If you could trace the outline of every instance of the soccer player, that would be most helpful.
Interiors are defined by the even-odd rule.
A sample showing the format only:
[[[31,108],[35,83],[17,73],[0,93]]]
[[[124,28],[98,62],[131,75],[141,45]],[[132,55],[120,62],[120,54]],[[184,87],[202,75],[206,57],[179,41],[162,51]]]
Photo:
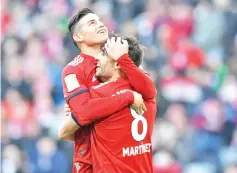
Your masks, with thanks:
[[[132,109],[128,106],[108,117],[103,118],[97,121],[94,124],[91,135],[91,143],[93,163],[93,172],[98,173],[152,173],[152,157],[151,136],[156,114],[156,104],[154,98],[146,99],[145,102],[147,109],[143,116],[139,115]],[[96,76],[103,79],[105,82],[90,88],[90,94],[92,98],[98,98],[108,96],[114,96],[123,94],[132,90],[132,87],[129,83],[124,72],[120,70],[119,63],[108,56],[107,52],[116,59],[117,52],[124,53],[125,49],[128,48],[128,43],[124,39],[121,44],[121,39],[119,36],[116,41],[114,37],[106,43],[106,52],[103,51],[96,56],[99,60],[96,70]],[[136,50],[136,45],[136,39],[128,37],[130,38],[126,38],[130,44],[129,46]],[[137,56],[133,60],[138,62],[136,65],[140,65],[141,60],[141,56]],[[135,66],[131,59],[129,65],[131,66]],[[87,121],[88,124],[94,121]],[[153,86],[145,86],[148,88]]]
[[[108,38],[108,33],[107,29],[97,16],[89,9],[83,9],[76,14],[69,23],[69,30],[73,39],[74,43],[81,51],[79,55],[63,69],[62,80],[63,80],[64,96],[72,111],[70,122],[75,124],[70,126],[71,130],[78,130],[75,136],[74,159],[74,172],[92,172],[90,153],[90,126],[86,126],[79,128],[85,119],[96,119],[102,117],[100,116],[108,115],[123,108],[123,107],[131,104],[135,101],[134,96],[130,91],[114,97],[109,97],[99,98],[91,100],[88,88],[99,83],[95,76],[96,63],[95,56],[100,50],[101,44],[105,42]],[[131,83],[137,92],[142,94],[143,98],[154,97],[155,92],[152,93],[145,90],[135,80],[134,73],[139,74],[144,85],[150,85],[153,81],[137,68],[132,73],[130,72],[126,73],[127,68],[124,64],[129,59],[128,54],[121,59],[121,67],[127,75]],[[66,127],[60,130],[60,137],[65,139],[64,136]],[[140,103],[137,110],[145,110],[144,104]],[[70,134],[65,135],[70,137]],[[69,138],[73,140],[74,138]]]

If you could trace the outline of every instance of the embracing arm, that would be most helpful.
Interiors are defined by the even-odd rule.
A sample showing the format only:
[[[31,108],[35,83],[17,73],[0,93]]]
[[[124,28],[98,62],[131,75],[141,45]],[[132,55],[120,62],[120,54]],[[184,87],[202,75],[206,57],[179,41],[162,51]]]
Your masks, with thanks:
[[[70,135],[74,134],[79,128],[80,126],[84,126],[93,122],[99,119],[110,115],[129,105],[133,103],[133,94],[132,92],[128,92],[112,97],[99,98],[91,99],[89,94],[90,93],[86,92],[71,98],[68,102],[69,106],[71,109],[72,113],[64,123],[63,127],[60,130],[59,136],[60,138],[65,140],[69,137],[71,139]]]
[[[84,93],[79,96],[73,98],[69,100],[68,101],[69,107],[71,108],[73,121],[74,120],[78,125],[78,126],[82,126],[87,125],[97,120],[108,116],[116,112],[133,103],[134,101],[133,93],[131,92],[126,92],[124,93],[113,97],[95,98],[91,99],[89,93]],[[85,97],[90,99],[81,99]]]
[[[120,66],[120,67],[122,70],[127,76],[131,85],[133,86],[135,90],[143,96],[144,100],[147,100],[155,98],[156,94],[156,88],[152,79],[139,68],[135,65],[135,64],[131,59],[128,54],[125,54],[121,56],[117,61]]]
[[[62,140],[71,141],[75,141],[75,135],[76,131],[80,128],[74,121],[71,116],[67,116],[66,119],[63,124],[58,133],[59,138]]]

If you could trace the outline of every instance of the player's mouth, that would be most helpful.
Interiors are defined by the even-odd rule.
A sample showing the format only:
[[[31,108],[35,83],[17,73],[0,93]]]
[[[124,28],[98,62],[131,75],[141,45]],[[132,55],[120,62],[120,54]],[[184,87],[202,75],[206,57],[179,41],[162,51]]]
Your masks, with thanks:
[[[96,33],[101,34],[103,34],[107,32],[107,30],[105,29],[101,29]]]
[[[96,70],[100,68],[100,65],[96,65]]]

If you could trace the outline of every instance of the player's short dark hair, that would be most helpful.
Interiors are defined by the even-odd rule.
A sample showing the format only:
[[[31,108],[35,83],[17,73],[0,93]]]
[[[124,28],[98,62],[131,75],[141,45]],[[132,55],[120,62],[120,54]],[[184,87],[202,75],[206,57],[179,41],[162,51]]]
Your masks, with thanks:
[[[68,29],[71,37],[73,39],[73,36],[76,24],[80,21],[80,19],[87,15],[87,14],[91,13],[95,14],[94,13],[91,9],[87,8],[84,8],[82,9],[75,14],[71,19],[68,25]],[[77,45],[75,41],[73,40],[74,44],[77,48]]]
[[[111,33],[109,36],[109,38],[115,37],[117,39],[118,37],[122,37],[122,39],[127,40],[129,46],[129,50],[128,52],[129,56],[135,64],[135,65],[139,67],[141,65],[144,54],[144,50],[142,45],[140,44],[139,40],[134,37],[128,36],[120,36],[117,34]]]
[[[129,50],[128,52],[129,56],[133,61],[136,65],[136,66],[140,66],[141,65],[144,54],[144,51],[142,46],[139,41],[139,40],[134,37],[125,36],[123,37],[122,38],[122,39],[127,40],[129,46]]]

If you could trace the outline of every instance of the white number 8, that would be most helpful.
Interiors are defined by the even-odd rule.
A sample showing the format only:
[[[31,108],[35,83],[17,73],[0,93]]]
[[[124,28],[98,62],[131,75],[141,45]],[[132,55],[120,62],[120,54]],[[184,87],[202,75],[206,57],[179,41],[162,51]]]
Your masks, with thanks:
[[[131,125],[131,129],[132,137],[137,141],[142,141],[145,137],[147,133],[148,127],[147,121],[142,115],[138,115],[135,111],[136,110],[131,109],[131,114],[134,118],[134,119]],[[139,121],[141,121],[143,126],[143,130],[141,134],[138,133],[138,125]]]

